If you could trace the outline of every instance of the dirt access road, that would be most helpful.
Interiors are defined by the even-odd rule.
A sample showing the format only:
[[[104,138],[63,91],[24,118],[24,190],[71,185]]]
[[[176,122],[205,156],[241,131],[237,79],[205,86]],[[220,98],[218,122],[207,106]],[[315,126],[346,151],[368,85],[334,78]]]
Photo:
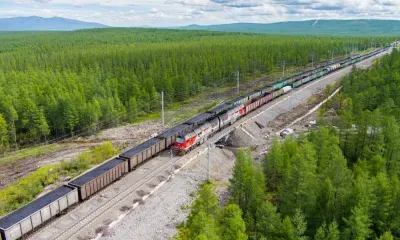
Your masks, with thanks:
[[[150,137],[151,135],[159,133],[163,131],[161,120],[152,120],[135,124],[131,124],[104,130],[95,135],[87,137],[80,137],[73,140],[67,141],[52,145],[52,150],[45,153],[21,158],[5,163],[1,163],[2,159],[0,159],[0,189],[1,189],[14,182],[20,178],[42,166],[56,163],[63,160],[68,161],[73,159],[83,152],[88,151],[90,147],[96,146],[105,142],[109,141],[118,148],[123,149],[134,146]],[[225,87],[222,91],[212,92],[196,99],[177,110],[166,111],[166,121],[167,125],[172,126],[182,119],[178,115],[187,115],[193,113],[193,109],[199,109],[211,103],[220,102],[236,94],[236,87]],[[241,82],[240,88],[243,94],[258,86],[267,84],[278,80],[280,74],[276,74],[270,76]],[[310,69],[310,67],[300,68],[290,70],[288,74],[300,72]],[[317,65],[324,65],[326,62],[322,62]]]

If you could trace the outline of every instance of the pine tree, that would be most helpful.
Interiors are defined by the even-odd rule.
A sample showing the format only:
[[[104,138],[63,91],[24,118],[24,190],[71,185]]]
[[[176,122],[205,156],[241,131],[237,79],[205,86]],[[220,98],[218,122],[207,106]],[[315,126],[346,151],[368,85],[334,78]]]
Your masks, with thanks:
[[[8,146],[8,140],[7,123],[5,119],[4,119],[2,114],[0,114],[0,153],[3,153],[6,149]]]
[[[351,210],[351,214],[348,219],[344,219],[345,225],[346,223],[346,228],[344,232],[345,239],[349,239],[360,240],[368,239],[372,231],[368,228],[371,226],[371,221],[366,210],[362,208],[356,206]]]
[[[314,240],[325,240],[327,239],[326,234],[326,226],[325,221],[318,229],[314,237]]]
[[[374,193],[376,197],[376,201],[374,204],[374,208],[373,212],[372,221],[374,225],[375,231],[378,236],[389,230],[388,217],[392,210],[391,201],[392,203],[392,194],[389,180],[384,173],[379,173],[374,180],[375,187],[374,189]]]
[[[280,229],[278,231],[278,235],[277,239],[282,240],[297,240],[296,237],[296,232],[292,223],[289,216],[288,218],[288,216],[283,219]]]
[[[386,160],[380,155],[376,155],[372,157],[371,162],[369,165],[369,172],[373,175],[371,176],[376,176],[380,173],[382,173],[386,174]]]
[[[261,236],[267,238],[265,239],[270,239],[276,237],[278,234],[278,232],[281,227],[280,225],[281,221],[280,215],[281,214],[277,213],[277,209],[273,204],[268,201],[264,201],[258,209],[257,214],[257,236]]]
[[[338,228],[339,227],[337,223],[335,222],[337,221],[333,221],[329,226],[326,234],[327,238],[327,240],[339,240],[340,238],[340,232]]]
[[[289,170],[289,174],[283,185],[280,195],[281,204],[280,211],[286,215],[293,215],[296,208],[305,209],[310,213],[314,209],[316,196],[315,188],[316,178],[316,155],[312,145],[308,143],[305,143],[300,146],[299,151],[296,155],[291,158],[291,165]]]
[[[292,224],[294,228],[295,235],[295,239],[300,240],[304,240],[308,239],[308,237],[304,235],[307,229],[307,222],[305,219],[305,217],[300,209],[296,209],[295,212],[295,213],[291,220]]]
[[[385,232],[384,234],[380,236],[379,240],[393,240],[393,237],[391,233],[389,232]]]
[[[317,240],[339,240],[340,238],[340,232],[338,229],[338,224],[334,221],[328,226],[327,226],[324,221],[323,223],[318,229],[315,235],[314,239]]]
[[[50,133],[50,130],[46,119],[44,115],[43,109],[41,108],[36,114],[34,118],[35,128],[37,133],[41,135],[39,136],[44,136],[44,139],[47,144],[47,137]]]
[[[242,213],[240,209],[237,205],[233,204],[229,204],[223,208],[219,217],[219,223],[221,231],[221,235],[224,240],[246,240],[247,238],[245,224],[244,220],[242,218]]]
[[[201,212],[201,211],[210,216],[215,217],[217,216],[220,210],[220,208],[218,200],[214,192],[213,193],[213,188],[211,184],[205,184],[200,188],[198,197],[193,204],[191,210],[191,212],[188,218],[187,225],[189,226],[192,224],[193,218]]]
[[[400,182],[396,176],[392,178],[390,182],[391,201],[390,208],[391,210],[388,217],[388,224],[391,230],[392,229],[394,233],[395,232],[399,232],[400,230],[400,208],[398,207],[400,204]]]
[[[180,75],[174,78],[176,79],[173,80],[173,84],[172,84],[174,89],[175,99],[178,101],[186,100],[189,94],[189,86],[187,80],[186,80],[184,75]]]
[[[190,232],[189,239],[201,239],[216,240],[220,239],[218,232],[218,228],[214,219],[212,215],[207,214],[202,210],[195,215],[194,215],[191,221],[189,228],[190,228]]]
[[[130,99],[129,97],[129,101],[127,105],[127,113],[129,121],[134,121],[138,116],[138,109],[137,102],[135,97],[131,97]]]
[[[282,180],[283,174],[283,164],[284,158],[282,150],[277,138],[275,138],[267,156],[265,157],[264,162],[264,171],[266,178],[267,188],[271,191],[275,191],[277,190],[281,180]]]
[[[242,150],[237,153],[237,157],[233,171],[233,175],[230,181],[229,191],[230,191],[232,197],[231,202],[239,205],[243,212],[246,213],[248,209],[249,200],[248,197],[248,193],[249,189],[247,189],[251,182],[253,173],[253,168],[251,160],[248,154]]]

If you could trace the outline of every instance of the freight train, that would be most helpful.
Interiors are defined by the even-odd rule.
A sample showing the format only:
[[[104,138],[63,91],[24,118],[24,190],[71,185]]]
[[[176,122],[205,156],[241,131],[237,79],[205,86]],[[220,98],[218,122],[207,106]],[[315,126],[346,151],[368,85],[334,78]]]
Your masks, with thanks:
[[[28,234],[65,211],[70,207],[87,199],[133,170],[143,163],[166,149],[174,149],[178,152],[183,154],[203,143],[214,134],[227,126],[232,124],[240,118],[278,97],[292,90],[313,80],[382,52],[387,49],[380,49],[372,52],[347,58],[325,67],[317,68],[291,77],[264,87],[224,103],[204,113],[198,115],[152,138],[108,161],[86,172],[62,186],[31,202],[0,219],[0,240],[16,240]]]

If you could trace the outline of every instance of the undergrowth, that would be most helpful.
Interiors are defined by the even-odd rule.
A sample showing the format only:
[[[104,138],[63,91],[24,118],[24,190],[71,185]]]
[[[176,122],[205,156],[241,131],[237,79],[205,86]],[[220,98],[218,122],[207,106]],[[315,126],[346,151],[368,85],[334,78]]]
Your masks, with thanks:
[[[101,163],[115,155],[118,151],[109,141],[98,146],[91,148],[90,151],[82,153],[75,159],[69,162],[65,161],[59,163],[41,167],[30,174],[20,179],[13,184],[1,190],[0,191],[0,214],[1,216],[19,208],[29,202],[33,200],[43,191],[46,186],[57,183],[61,184],[62,179],[66,177],[75,177],[94,166]]]

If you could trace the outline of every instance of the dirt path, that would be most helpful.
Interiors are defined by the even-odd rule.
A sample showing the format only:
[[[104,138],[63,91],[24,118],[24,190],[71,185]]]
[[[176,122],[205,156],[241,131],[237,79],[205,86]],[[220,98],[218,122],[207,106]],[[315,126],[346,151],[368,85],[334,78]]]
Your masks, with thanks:
[[[63,160],[69,161],[75,158],[80,154],[89,150],[89,148],[103,143],[109,141],[115,146],[121,149],[125,149],[133,146],[163,131],[161,120],[151,120],[144,122],[135,124],[131,124],[104,130],[97,134],[87,137],[80,137],[76,139],[57,144],[56,150],[49,153],[22,158],[9,163],[0,165],[0,189],[5,187],[42,166],[59,162]],[[204,96],[192,102],[177,110],[166,111],[166,120],[167,124],[173,126],[182,119],[176,117],[178,113],[185,116],[193,114],[193,109],[200,109],[208,104],[215,102],[221,102],[231,97],[236,94],[236,86],[227,87],[222,91],[217,91]],[[268,84],[277,81],[279,74],[276,74],[265,77],[241,82],[240,88],[242,93],[248,92],[258,86]],[[291,73],[309,70],[311,67],[291,69]],[[282,117],[277,122],[286,118]],[[324,63],[320,63],[322,66]]]

